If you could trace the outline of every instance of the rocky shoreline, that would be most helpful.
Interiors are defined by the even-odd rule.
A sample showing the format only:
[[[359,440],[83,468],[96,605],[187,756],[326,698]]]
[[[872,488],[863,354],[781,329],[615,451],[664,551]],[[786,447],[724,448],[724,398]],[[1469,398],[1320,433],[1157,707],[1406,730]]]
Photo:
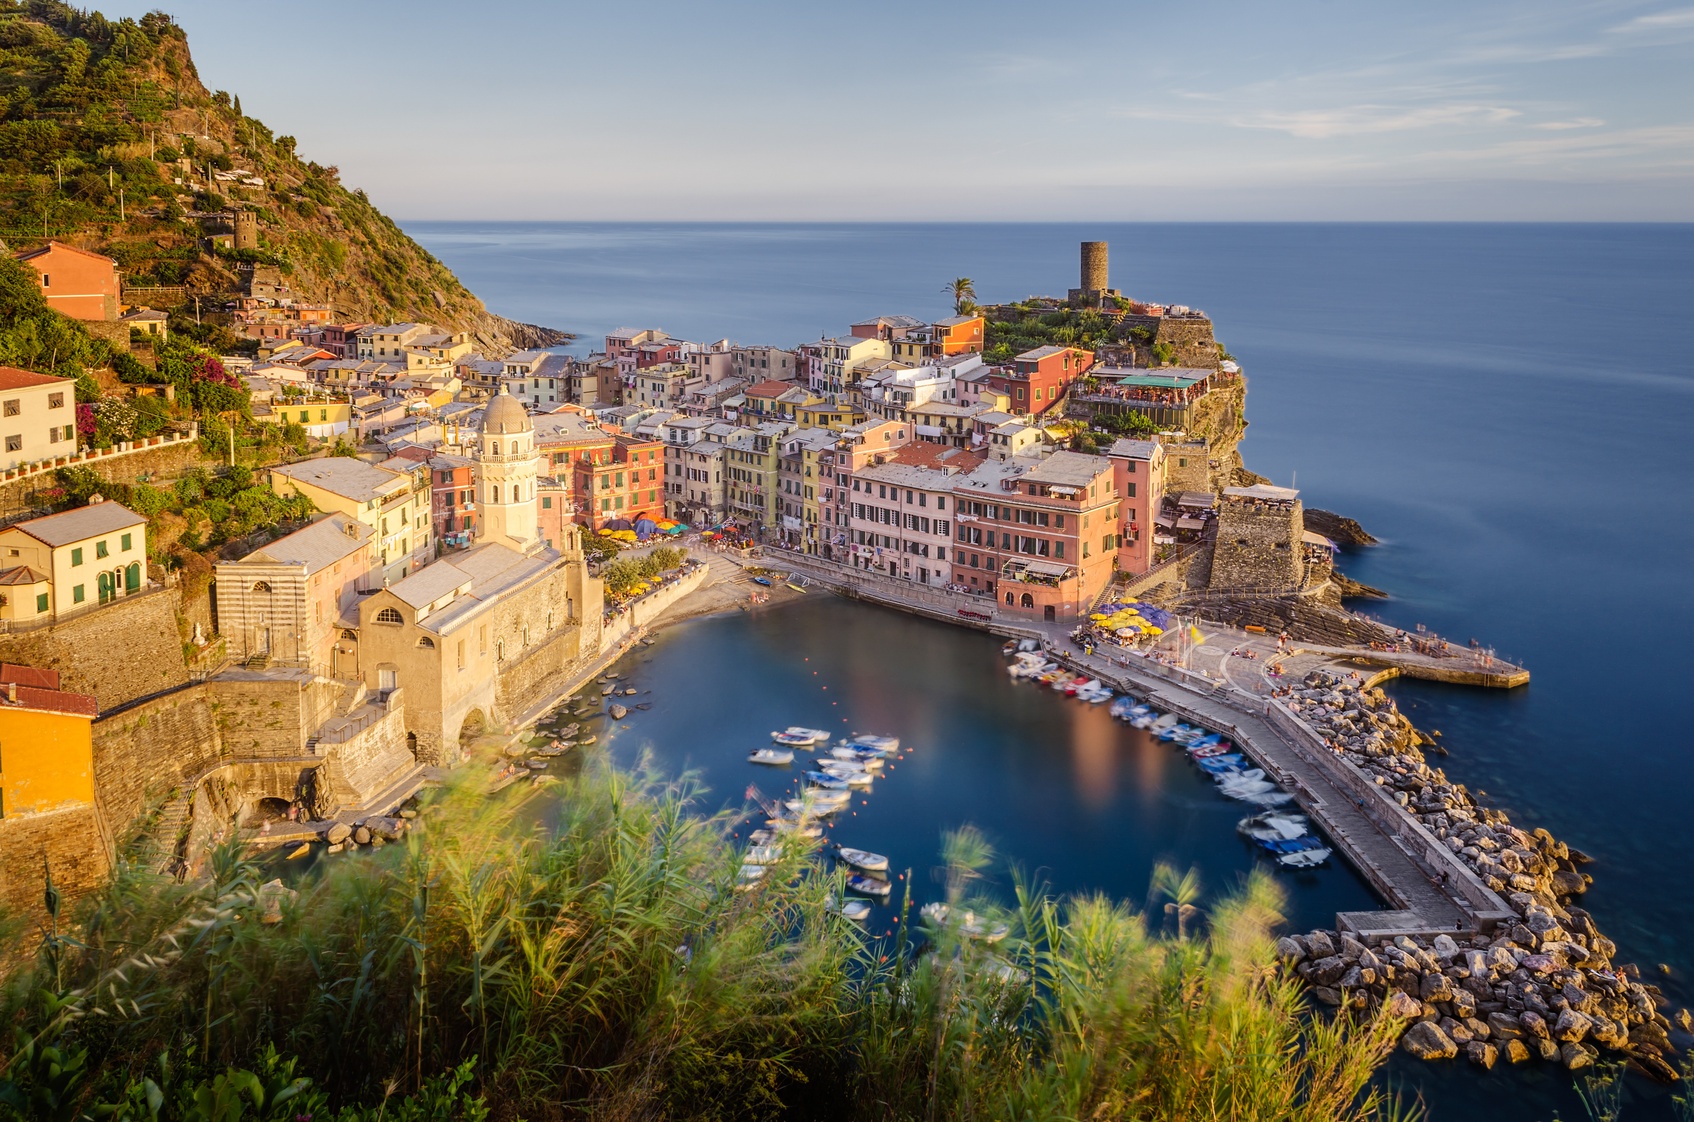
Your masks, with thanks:
[[[1433,745],[1381,690],[1315,670],[1284,700],[1340,754],[1397,800],[1510,906],[1518,919],[1487,934],[1447,936],[1421,942],[1402,936],[1370,947],[1345,934],[1320,931],[1279,939],[1278,955],[1325,1006],[1381,1007],[1410,1021],[1400,1046],[1423,1060],[1451,1059],[1462,1053],[1486,1069],[1502,1059],[1515,1064],[1536,1057],[1577,1071],[1609,1052],[1664,1082],[1677,1081],[1675,1032],[1686,1035],[1694,1025],[1686,1008],[1666,1016],[1667,1003],[1657,986],[1643,983],[1634,964],[1613,965],[1617,947],[1599,931],[1589,913],[1572,902],[1592,881],[1579,867],[1589,859],[1541,829],[1525,832],[1497,810],[1480,806],[1469,791],[1426,763],[1420,746]]]

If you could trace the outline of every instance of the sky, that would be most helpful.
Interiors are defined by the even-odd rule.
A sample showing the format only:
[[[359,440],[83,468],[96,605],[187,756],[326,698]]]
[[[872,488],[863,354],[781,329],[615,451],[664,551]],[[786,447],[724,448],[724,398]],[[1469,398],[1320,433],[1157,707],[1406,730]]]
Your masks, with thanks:
[[[163,7],[185,28],[204,83],[241,95],[243,107],[400,219],[653,220],[1694,220],[1694,4],[1657,2],[1292,0],[1231,2],[862,0],[847,5],[801,0],[490,0],[453,4],[432,0],[153,0],[106,4],[109,16]]]

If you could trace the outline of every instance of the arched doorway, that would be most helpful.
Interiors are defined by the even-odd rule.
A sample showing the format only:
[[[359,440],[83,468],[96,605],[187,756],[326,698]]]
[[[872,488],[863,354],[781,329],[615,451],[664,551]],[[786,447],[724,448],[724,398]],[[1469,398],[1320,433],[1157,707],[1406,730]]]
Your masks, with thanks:
[[[1033,595],[1027,592],[1022,594],[1020,604],[1024,608],[1031,608],[1035,607]]]
[[[140,590],[141,584],[141,567],[139,562],[133,562],[124,570],[124,588],[126,594],[132,594]]]
[[[486,732],[488,725],[486,716],[481,709],[473,709],[466,716],[461,726],[459,737],[460,746],[464,746]]]

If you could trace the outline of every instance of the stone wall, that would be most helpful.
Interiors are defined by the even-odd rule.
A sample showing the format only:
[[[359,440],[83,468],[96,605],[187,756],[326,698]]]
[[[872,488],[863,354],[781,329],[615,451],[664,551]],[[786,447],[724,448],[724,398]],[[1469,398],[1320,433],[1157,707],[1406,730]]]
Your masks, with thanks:
[[[196,684],[94,721],[93,750],[96,791],[113,830],[121,836],[154,800],[211,769],[223,758],[221,729],[207,684]]]
[[[190,439],[71,465],[88,467],[106,479],[127,483],[137,482],[143,477],[174,476],[202,460],[198,441]],[[0,481],[0,517],[31,511],[45,511],[49,504],[44,493],[56,489],[56,478],[52,470]]]
[[[363,805],[412,769],[417,762],[408,744],[404,715],[404,690],[396,689],[383,701],[373,700],[344,719],[353,727],[368,719],[369,723],[345,739],[321,744],[319,753],[326,757],[316,779],[316,809],[320,816],[330,817]]]
[[[61,689],[96,696],[101,711],[184,684],[189,679],[177,623],[178,594],[172,588],[124,598],[41,630],[0,635],[0,660],[61,672]]]
[[[1165,445],[1165,490],[1167,494],[1186,492],[1215,493],[1217,489],[1213,484],[1212,451],[1208,445],[1201,441],[1191,442],[1169,441]]]
[[[0,908],[11,914],[44,922],[47,917],[44,902],[47,869],[67,904],[101,885],[110,870],[110,856],[96,809],[89,805],[44,814],[0,819]]]
[[[1302,575],[1300,539],[1304,527],[1300,504],[1297,500],[1291,503],[1254,502],[1225,499],[1219,511],[1208,587],[1215,589],[1291,592],[1299,587]]]
[[[309,740],[325,722],[334,717],[347,688],[346,684],[314,676],[310,671],[298,668],[270,668],[260,671],[226,670],[207,683],[226,755],[234,757],[288,757],[302,755]]]

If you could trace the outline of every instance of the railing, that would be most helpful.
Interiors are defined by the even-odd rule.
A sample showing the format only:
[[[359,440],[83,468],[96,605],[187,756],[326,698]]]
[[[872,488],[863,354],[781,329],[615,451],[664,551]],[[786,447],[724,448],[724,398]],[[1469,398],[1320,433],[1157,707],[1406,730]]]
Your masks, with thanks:
[[[914,584],[899,578],[880,575],[810,555],[779,552],[765,558],[770,566],[780,568],[784,562],[792,562],[796,568],[817,570],[814,574],[823,580],[860,595],[894,604],[912,604],[941,609],[955,614],[962,611],[976,613],[963,618],[995,617],[993,596],[986,593],[962,593],[932,586]]]
[[[198,439],[197,423],[190,423],[186,433],[172,433],[125,442],[108,449],[90,449],[66,455],[50,457],[6,469],[0,479],[11,481],[45,473],[61,467],[103,461],[135,453],[176,445]]]
[[[99,601],[57,612],[53,615],[29,620],[0,620],[0,634],[19,634],[42,630],[77,619],[99,610],[166,591],[170,586],[158,582],[148,581],[134,592],[115,595],[103,601]]]

